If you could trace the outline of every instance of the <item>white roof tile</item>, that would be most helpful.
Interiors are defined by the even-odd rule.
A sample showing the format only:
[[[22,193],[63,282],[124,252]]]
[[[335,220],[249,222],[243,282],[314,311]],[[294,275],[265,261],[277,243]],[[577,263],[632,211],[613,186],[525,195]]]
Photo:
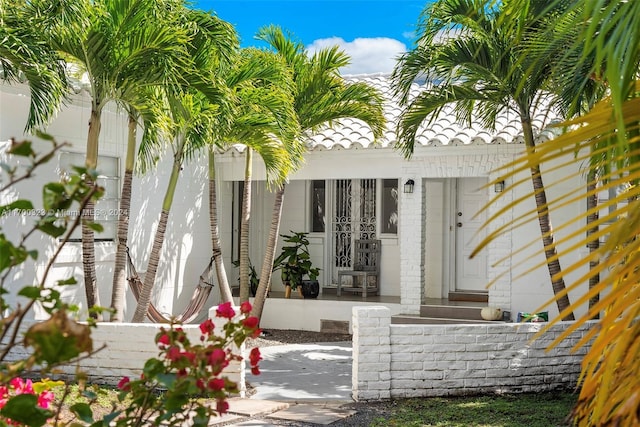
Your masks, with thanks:
[[[387,121],[387,128],[377,145],[373,143],[373,134],[369,128],[364,122],[353,119],[344,119],[335,123],[333,127],[325,129],[311,138],[310,150],[393,147],[396,141],[396,128],[402,109],[397,100],[392,95],[391,76],[383,74],[357,75],[344,76],[349,81],[363,81],[380,90],[386,100],[384,108],[384,114]],[[416,145],[429,146],[449,146],[495,144],[518,144],[523,142],[521,127],[518,115],[513,112],[504,114],[496,119],[496,130],[485,129],[478,121],[473,121],[470,126],[456,122],[453,107],[445,107],[439,118],[430,125],[426,124],[422,125],[416,140]],[[539,133],[544,130],[543,125],[549,123],[550,114],[544,110],[533,116],[534,132]],[[412,87],[411,96],[415,96],[426,87],[417,83]],[[540,138],[549,139],[553,134],[547,131],[544,135],[539,135]]]

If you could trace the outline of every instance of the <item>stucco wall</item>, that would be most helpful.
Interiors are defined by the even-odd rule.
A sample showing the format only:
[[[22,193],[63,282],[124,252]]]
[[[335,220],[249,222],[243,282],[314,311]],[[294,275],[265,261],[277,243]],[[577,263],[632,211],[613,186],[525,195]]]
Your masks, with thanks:
[[[576,387],[581,361],[588,348],[584,347],[572,354],[571,349],[588,330],[589,326],[583,327],[548,352],[546,348],[570,323],[565,323],[555,326],[538,339],[530,341],[545,324],[519,324],[509,323],[454,325],[405,325],[391,324],[391,313],[386,307],[353,307],[353,398],[358,401],[408,397],[440,396],[500,392],[517,393]]]

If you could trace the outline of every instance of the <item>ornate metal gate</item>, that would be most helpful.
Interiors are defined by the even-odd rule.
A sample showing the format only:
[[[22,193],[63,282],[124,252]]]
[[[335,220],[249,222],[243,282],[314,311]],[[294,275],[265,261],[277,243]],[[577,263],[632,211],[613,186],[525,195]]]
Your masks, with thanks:
[[[332,278],[334,283],[337,279],[337,271],[343,269],[351,269],[353,265],[353,256],[354,240],[359,239],[376,239],[376,179],[356,179],[354,180],[335,180],[333,192],[332,226],[331,230],[333,251]]]

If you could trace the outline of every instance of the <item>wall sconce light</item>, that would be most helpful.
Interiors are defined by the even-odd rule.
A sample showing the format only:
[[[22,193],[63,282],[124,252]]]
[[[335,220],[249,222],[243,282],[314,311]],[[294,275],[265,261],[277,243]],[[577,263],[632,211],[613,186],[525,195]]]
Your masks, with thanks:
[[[496,193],[500,193],[504,191],[505,186],[505,182],[504,180],[500,180],[494,184],[494,190]]]
[[[410,179],[406,181],[406,182],[404,185],[404,193],[413,193],[414,189],[414,180]]]

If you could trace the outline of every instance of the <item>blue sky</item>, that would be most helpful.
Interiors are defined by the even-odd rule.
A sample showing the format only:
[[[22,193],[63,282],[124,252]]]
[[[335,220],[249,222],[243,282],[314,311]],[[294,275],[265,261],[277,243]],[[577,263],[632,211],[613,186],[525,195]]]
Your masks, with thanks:
[[[200,9],[213,12],[221,18],[235,25],[244,47],[257,45],[253,37],[260,27],[271,24],[275,24],[292,33],[312,51],[330,45],[340,45],[352,58],[352,65],[342,70],[342,74],[357,74],[386,73],[391,72],[394,62],[393,58],[412,47],[415,26],[419,14],[427,2],[422,0],[302,0],[197,0],[194,5]]]

